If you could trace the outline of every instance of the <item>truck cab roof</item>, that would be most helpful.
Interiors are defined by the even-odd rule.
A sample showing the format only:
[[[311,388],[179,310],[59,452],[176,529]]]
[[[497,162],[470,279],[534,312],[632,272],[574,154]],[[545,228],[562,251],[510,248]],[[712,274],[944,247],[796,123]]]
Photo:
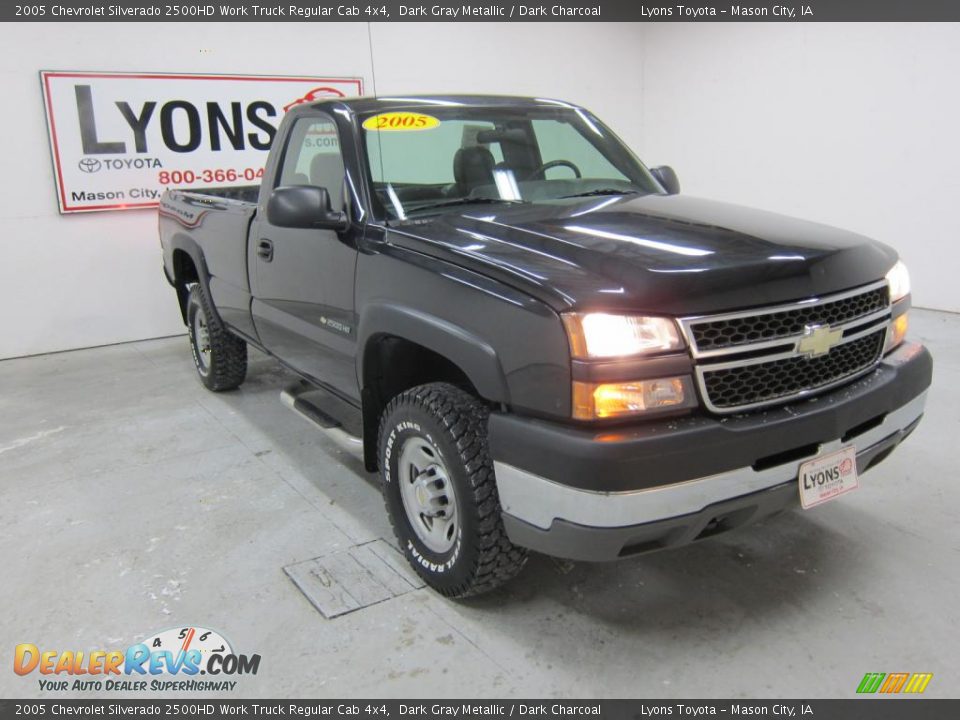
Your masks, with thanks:
[[[332,97],[319,99],[315,102],[303,103],[290,112],[302,112],[309,108],[319,109],[332,105],[336,105],[347,108],[358,114],[385,112],[401,109],[420,109],[461,106],[466,107],[567,107],[573,109],[579,106],[557,99],[502,95],[478,95],[466,94],[448,95],[436,94],[420,95],[393,94],[380,96],[365,96],[349,98],[340,98]]]

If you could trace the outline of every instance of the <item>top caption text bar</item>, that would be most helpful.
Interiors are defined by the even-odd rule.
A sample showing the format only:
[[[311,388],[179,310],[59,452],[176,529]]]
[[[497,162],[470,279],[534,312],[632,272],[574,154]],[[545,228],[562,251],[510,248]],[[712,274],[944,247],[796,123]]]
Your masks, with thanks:
[[[420,4],[403,0],[373,0],[369,2],[332,2],[324,0],[221,0],[214,2],[149,2],[142,0],[40,0],[26,3],[2,3],[0,20],[8,22],[167,22],[176,21],[199,22],[226,21],[249,22],[335,22],[368,21],[380,22],[433,21],[457,22],[484,21],[516,22],[539,21],[560,22],[581,21],[706,22],[740,21],[757,22],[828,22],[875,21],[890,22],[935,21],[960,21],[960,3],[955,0],[807,0],[798,4],[788,0],[777,3],[755,0],[743,4],[712,1],[687,4],[630,0],[552,0],[539,5],[535,2],[458,2],[454,0],[436,0]]]

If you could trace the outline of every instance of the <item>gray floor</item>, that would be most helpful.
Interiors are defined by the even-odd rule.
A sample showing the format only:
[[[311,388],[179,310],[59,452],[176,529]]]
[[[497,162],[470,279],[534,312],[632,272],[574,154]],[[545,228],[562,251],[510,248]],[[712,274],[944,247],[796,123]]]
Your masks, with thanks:
[[[403,697],[491,696],[619,697],[850,696],[865,671],[934,672],[927,696],[959,696],[960,496],[955,453],[960,436],[960,316],[914,310],[912,335],[926,341],[936,358],[936,376],[926,418],[916,433],[888,461],[866,476],[862,490],[813,511],[793,514],[696,546],[607,565],[568,564],[534,556],[523,576],[498,594],[465,603],[449,602],[422,588],[329,621],[315,610],[281,570],[285,566],[391,536],[374,480],[277,401],[288,378],[273,362],[256,355],[247,382],[239,392],[211,395],[196,381],[185,339],[177,338],[0,362],[0,644],[5,655],[19,642],[60,650],[118,649],[166,627],[200,625],[220,630],[239,651],[263,656],[259,674],[242,679],[234,695],[268,697]],[[0,697],[39,695],[36,673],[24,679],[5,669],[0,674]]]

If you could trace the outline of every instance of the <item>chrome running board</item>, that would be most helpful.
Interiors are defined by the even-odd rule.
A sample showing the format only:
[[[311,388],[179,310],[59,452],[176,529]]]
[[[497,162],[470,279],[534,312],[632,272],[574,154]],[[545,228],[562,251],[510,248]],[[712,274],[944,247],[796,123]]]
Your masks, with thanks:
[[[319,429],[336,445],[362,462],[364,456],[362,439],[348,433],[341,427],[340,423],[304,396],[311,392],[312,388],[301,383],[297,383],[283,390],[280,396],[281,402],[295,413],[311,423],[315,427]]]

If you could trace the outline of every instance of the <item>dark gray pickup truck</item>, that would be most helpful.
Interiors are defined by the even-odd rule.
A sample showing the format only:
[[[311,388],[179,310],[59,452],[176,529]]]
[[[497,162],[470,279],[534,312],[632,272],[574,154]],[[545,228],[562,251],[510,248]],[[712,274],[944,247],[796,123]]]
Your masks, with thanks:
[[[905,340],[910,299],[908,274],[893,249],[855,234],[773,214],[684,196],[670,167],[647,169],[601,121],[583,108],[553,99],[437,96],[332,100],[300,105],[285,115],[259,186],[165,193],[159,212],[166,277],[176,290],[201,381],[212,391],[233,390],[245,380],[248,344],[266,352],[303,379],[281,395],[284,401],[381,473],[386,506],[402,549],[417,572],[436,590],[453,598],[487,591],[515,576],[530,549],[577,560],[611,560],[711,537],[797,505],[809,508],[860,487],[860,476],[887,456],[920,422],[933,367],[925,347]]]

